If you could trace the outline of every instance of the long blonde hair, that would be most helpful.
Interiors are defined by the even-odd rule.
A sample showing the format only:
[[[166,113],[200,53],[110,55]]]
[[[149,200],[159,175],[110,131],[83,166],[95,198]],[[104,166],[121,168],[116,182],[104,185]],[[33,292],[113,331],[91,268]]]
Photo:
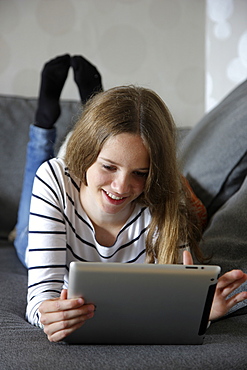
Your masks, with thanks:
[[[177,246],[180,240],[189,243],[197,256],[200,254],[197,245],[200,238],[200,230],[197,226],[197,220],[189,201],[184,183],[181,178],[177,165],[176,152],[176,128],[172,117],[166,105],[156,93],[146,88],[131,86],[123,86],[110,89],[104,92],[99,93],[87,102],[68,143],[65,157],[65,161],[70,171],[86,185],[86,173],[88,169],[96,160],[105,142],[111,137],[123,133],[130,133],[140,135],[148,151],[150,158],[150,168],[143,193],[136,201],[149,207],[152,218],[146,240],[146,250],[147,262],[153,263],[157,259],[158,263],[176,263],[178,259],[178,250]]]

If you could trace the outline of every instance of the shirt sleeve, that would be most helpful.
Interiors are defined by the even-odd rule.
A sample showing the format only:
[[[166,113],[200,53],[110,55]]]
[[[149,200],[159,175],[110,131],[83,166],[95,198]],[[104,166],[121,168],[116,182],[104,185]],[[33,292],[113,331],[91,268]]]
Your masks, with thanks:
[[[59,297],[64,284],[64,277],[68,270],[66,263],[66,235],[64,213],[64,209],[66,205],[65,191],[63,182],[62,169],[53,160],[43,164],[37,172],[34,182],[30,209],[29,236],[26,258],[28,269],[28,291],[26,317],[30,323],[41,327],[38,307],[45,300]]]

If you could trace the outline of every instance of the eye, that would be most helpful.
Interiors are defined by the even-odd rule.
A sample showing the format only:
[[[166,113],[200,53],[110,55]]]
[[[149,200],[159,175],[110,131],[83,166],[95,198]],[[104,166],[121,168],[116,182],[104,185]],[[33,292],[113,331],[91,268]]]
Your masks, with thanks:
[[[139,177],[144,178],[146,178],[148,176],[148,172],[136,171],[134,171],[134,174]]]
[[[110,165],[103,164],[102,166],[103,168],[104,169],[108,171],[115,171],[116,168],[114,166]]]

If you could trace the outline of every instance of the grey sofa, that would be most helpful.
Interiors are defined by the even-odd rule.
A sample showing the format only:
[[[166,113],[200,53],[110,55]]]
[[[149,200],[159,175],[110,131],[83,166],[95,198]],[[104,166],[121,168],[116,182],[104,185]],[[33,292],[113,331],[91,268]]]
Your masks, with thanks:
[[[149,369],[247,369],[247,310],[246,303],[239,304],[228,316],[211,324],[207,332],[204,344],[200,346],[148,345],[69,345],[62,343],[49,343],[41,329],[31,326],[25,319],[25,313],[27,282],[27,272],[17,258],[12,242],[8,240],[8,235],[15,225],[25,160],[25,150],[28,139],[28,128],[33,119],[37,99],[28,99],[20,97],[0,96],[0,143],[1,158],[0,175],[0,288],[1,293],[0,306],[0,369],[23,369]],[[236,89],[217,107],[200,121],[178,145],[178,154],[181,165],[181,170],[189,179],[196,193],[204,202],[209,210],[210,218],[201,246],[205,254],[212,256],[211,263],[221,265],[223,272],[232,268],[240,268],[247,272],[247,202],[246,159],[247,137],[247,80]],[[62,116],[57,124],[59,144],[70,129],[77,114],[79,106],[76,102],[62,101]],[[179,130],[179,137],[183,137],[184,131]],[[247,289],[246,285],[240,289]]]

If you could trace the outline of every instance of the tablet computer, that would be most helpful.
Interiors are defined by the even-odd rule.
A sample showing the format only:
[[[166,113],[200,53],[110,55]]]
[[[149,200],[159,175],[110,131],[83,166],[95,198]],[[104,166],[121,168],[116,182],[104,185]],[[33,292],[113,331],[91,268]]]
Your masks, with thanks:
[[[176,265],[142,264],[72,262],[70,266],[68,292],[68,298],[83,297],[87,303],[92,303],[97,307],[94,317],[86,321],[84,325],[65,339],[68,343],[75,344],[202,344],[208,324],[209,315],[220,269],[220,266],[196,265]]]

